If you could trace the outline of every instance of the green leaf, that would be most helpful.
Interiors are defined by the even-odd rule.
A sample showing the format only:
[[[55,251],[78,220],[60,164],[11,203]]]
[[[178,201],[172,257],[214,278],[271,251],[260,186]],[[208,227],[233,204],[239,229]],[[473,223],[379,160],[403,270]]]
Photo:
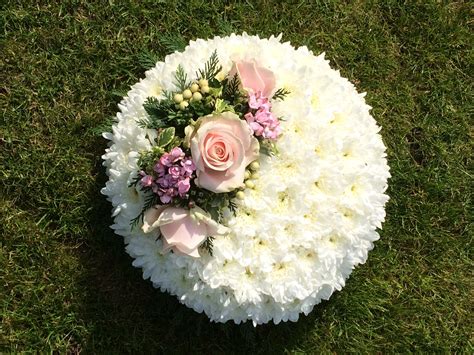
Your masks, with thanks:
[[[228,104],[225,100],[221,99],[216,99],[214,113],[221,113],[227,111],[234,113],[235,113],[234,108],[234,107]]]
[[[168,127],[170,128],[166,128],[161,131],[158,137],[158,145],[161,147],[165,147],[170,144],[173,140],[175,135],[175,128],[173,127]]]
[[[172,125],[166,122],[168,116],[170,112],[172,112],[174,105],[170,100],[164,100],[160,101],[155,97],[148,97],[143,106],[145,110],[149,117],[145,119],[140,120],[139,123],[140,127],[144,128],[155,129],[163,128]]]
[[[213,236],[209,236],[204,242],[201,246],[203,248],[207,250],[210,256],[213,256],[213,244],[214,238]]]
[[[141,223],[143,223],[144,215],[146,211],[155,205],[160,203],[160,200],[158,196],[151,191],[151,189],[147,189],[147,195],[145,196],[145,200],[144,205],[140,214],[131,220],[130,225],[132,231],[135,227],[136,227]]]
[[[221,86],[219,87],[210,87],[209,94],[210,95],[214,97],[221,97],[223,92],[223,87]]]

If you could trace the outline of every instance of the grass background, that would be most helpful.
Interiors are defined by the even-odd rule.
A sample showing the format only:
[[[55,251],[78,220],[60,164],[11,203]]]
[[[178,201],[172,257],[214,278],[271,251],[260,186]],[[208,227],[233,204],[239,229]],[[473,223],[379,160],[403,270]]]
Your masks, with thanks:
[[[208,353],[393,352],[473,352],[472,177],[472,87],[473,61],[472,8],[468,2],[396,1],[174,1],[109,1],[2,1],[1,10],[0,233],[1,316],[0,351],[55,350],[73,352],[204,352]],[[393,177],[390,181],[387,222],[366,264],[355,269],[346,287],[297,323],[259,326],[209,323],[206,317],[181,306],[175,298],[154,289],[131,264],[120,238],[111,232],[110,206],[98,192],[106,180],[100,158],[107,142],[94,134],[94,128],[116,112],[120,94],[144,75],[144,55],[155,54],[162,59],[173,43],[228,34],[235,31],[267,36],[284,32],[284,38],[296,46],[306,45],[316,53],[325,51],[333,66],[357,85],[358,91],[365,91],[374,116],[381,125]]]

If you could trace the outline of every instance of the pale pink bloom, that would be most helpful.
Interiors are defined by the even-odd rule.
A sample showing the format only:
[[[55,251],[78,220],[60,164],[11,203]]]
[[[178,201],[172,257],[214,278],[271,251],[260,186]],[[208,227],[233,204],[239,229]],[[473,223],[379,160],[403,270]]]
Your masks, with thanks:
[[[246,122],[240,119],[236,114],[229,112],[225,112],[217,115],[210,115],[200,118],[196,125],[197,128],[191,133],[190,142],[192,155],[196,168],[196,173],[197,177],[195,181],[198,186],[216,193],[227,192],[231,191],[243,185],[245,169],[250,163],[258,158],[259,154],[259,144],[252,131]]]
[[[215,222],[205,211],[198,207],[188,210],[181,208],[157,205],[145,211],[144,222],[142,228],[145,233],[150,233],[158,227],[163,237],[163,253],[170,250],[195,257],[199,257],[198,247],[210,236],[225,235],[229,229]]]
[[[244,89],[256,93],[260,91],[264,97],[270,97],[275,87],[275,76],[272,71],[257,65],[254,61],[241,61],[233,63],[234,65],[229,73],[229,77],[232,77],[237,74]]]

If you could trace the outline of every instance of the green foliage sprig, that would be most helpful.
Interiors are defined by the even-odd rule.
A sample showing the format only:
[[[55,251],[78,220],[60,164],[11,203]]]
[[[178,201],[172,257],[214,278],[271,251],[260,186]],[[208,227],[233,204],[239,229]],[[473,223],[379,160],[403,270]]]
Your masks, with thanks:
[[[199,69],[196,73],[197,78],[202,78],[211,81],[217,80],[215,78],[219,73],[222,69],[222,67],[219,63],[218,55],[216,49],[212,54],[208,61],[205,64],[205,66],[203,70]]]
[[[242,97],[242,93],[240,92],[240,88],[239,88],[241,83],[239,78],[237,75],[233,75],[235,76],[224,79],[223,84],[223,94],[227,99],[231,100],[235,100]]]
[[[175,84],[179,91],[183,91],[189,87],[190,86],[190,82],[181,64],[179,64],[174,76],[175,82]]]
[[[284,100],[287,95],[290,94],[290,91],[284,88],[279,88],[275,93],[272,98],[274,100]]]
[[[143,69],[147,70],[154,67],[159,59],[159,57],[157,54],[147,50],[144,50],[137,55],[137,60],[139,64]]]
[[[209,254],[212,258],[213,254],[213,243],[215,238],[212,236],[208,236],[204,242],[201,246],[201,248],[206,249]]]
[[[182,110],[178,109],[173,101],[169,99],[159,100],[155,97],[148,97],[143,106],[148,115],[147,119],[140,120],[139,124],[142,128],[157,129],[168,127],[175,127],[177,132],[184,133],[184,128],[194,116],[192,112]]]
[[[243,100],[244,96],[239,90],[239,79],[235,76],[230,80],[226,79],[221,83],[215,77],[222,70],[222,66],[220,66],[216,51],[214,51],[209,59],[205,64],[203,69],[198,70],[196,73],[197,78],[207,79],[209,82],[210,89],[208,94],[202,94],[202,99],[198,100],[190,100],[188,106],[183,109],[177,103],[174,99],[174,94],[180,94],[190,88],[191,82],[181,65],[179,65],[174,75],[174,83],[178,91],[176,92],[165,91],[162,101],[155,97],[148,97],[143,106],[148,116],[147,119],[140,120],[139,125],[144,128],[157,129],[168,127],[176,127],[176,135],[184,135],[184,129],[194,119],[217,112],[230,111],[234,112],[233,107]]]

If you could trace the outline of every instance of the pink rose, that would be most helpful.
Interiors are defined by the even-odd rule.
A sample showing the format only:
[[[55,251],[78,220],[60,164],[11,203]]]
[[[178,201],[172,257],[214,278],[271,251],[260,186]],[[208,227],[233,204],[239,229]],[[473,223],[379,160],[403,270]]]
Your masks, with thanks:
[[[159,228],[163,238],[163,251],[165,252],[170,250],[195,257],[199,257],[198,247],[205,241],[208,236],[224,235],[229,229],[219,224],[210,217],[205,211],[198,207],[188,210],[181,208],[171,207],[160,205],[156,205],[145,212],[144,218],[143,231],[147,233]]]
[[[229,73],[229,77],[233,77],[236,73],[238,75],[241,82],[242,86],[245,90],[250,91],[256,93],[260,91],[265,97],[270,97],[275,87],[275,76],[272,71],[265,68],[258,66],[255,62],[239,61],[241,62],[236,62]]]
[[[225,112],[217,115],[209,115],[199,119],[194,130],[189,137],[191,152],[196,168],[196,185],[216,193],[229,192],[243,185],[245,169],[250,163],[258,158],[259,154],[259,144],[252,131],[246,122],[240,119],[236,114],[229,112]]]

